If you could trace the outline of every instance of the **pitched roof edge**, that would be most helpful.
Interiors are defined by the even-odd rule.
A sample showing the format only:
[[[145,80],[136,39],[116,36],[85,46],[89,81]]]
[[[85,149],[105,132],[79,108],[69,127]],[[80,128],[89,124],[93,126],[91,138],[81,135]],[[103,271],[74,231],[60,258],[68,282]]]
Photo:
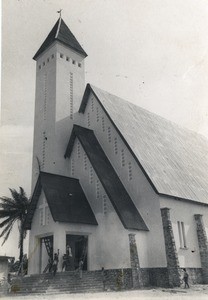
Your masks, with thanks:
[[[101,102],[98,97],[89,83],[88,83],[86,87],[82,101],[80,106],[79,113],[84,113],[88,100],[88,98],[91,91],[95,97],[108,117],[112,123],[123,141],[138,164],[148,181],[151,185],[154,191],[158,194],[159,194],[158,190],[157,189],[151,180],[149,176],[146,172],[142,165],[134,153],[134,152],[126,141],[122,134],[110,116]]]
[[[102,103],[99,99],[92,87],[91,84],[88,83],[85,90],[82,100],[79,110],[79,114],[80,113],[84,114],[90,92],[92,92],[95,97],[108,117],[114,126],[121,138],[125,144],[136,161],[138,165],[142,171],[148,181],[155,192],[157,194],[163,197],[167,197],[172,199],[192,202],[199,205],[203,205],[208,206],[206,203],[193,200],[194,199],[181,198],[172,195],[161,193],[159,192],[147,173],[137,157],[134,153],[134,152],[126,141],[122,134],[108,113]]]
[[[61,18],[60,16],[57,30],[55,37],[55,39],[56,39],[59,33],[61,22],[62,19]]]
[[[167,197],[171,199],[173,199],[177,201],[190,202],[188,203],[193,202],[191,203],[207,207],[208,205],[208,203],[200,202],[192,199],[184,198],[179,197],[175,196],[162,193],[159,193],[158,191],[158,195],[162,197]]]
[[[65,152],[64,157],[66,160],[66,157],[70,157],[73,147],[75,139],[76,139],[76,135],[75,132],[74,127],[78,125],[73,125],[73,126],[70,138]]]
[[[83,56],[84,58],[88,56],[87,54],[78,41],[74,35],[65,23],[63,19],[61,18],[59,18],[51,30],[48,34],[43,42],[33,57],[34,60],[37,60],[41,54],[45,52],[54,42],[58,41],[67,47],[73,50]],[[66,42],[65,42],[62,36],[60,36],[61,27],[67,29],[70,34],[70,43],[69,40]]]
[[[123,217],[120,213],[114,202],[114,201],[111,196],[106,189],[105,185],[97,169],[89,156],[88,157],[94,169],[108,196],[115,210],[118,215],[120,220],[124,227],[125,228],[131,230],[138,230],[149,231],[149,230],[141,215],[140,214],[133,201],[131,199],[132,204],[137,212],[143,224],[143,228],[141,229],[131,227],[128,227],[123,219]],[[81,128],[88,131],[88,132],[92,132],[95,137],[93,130],[89,129],[83,127],[78,125],[74,125],[72,131],[68,146],[67,145],[67,150],[65,154],[65,158],[70,156],[73,149],[74,143],[76,138],[78,138],[83,148],[85,149],[85,147],[82,141],[76,133],[76,130],[78,130]],[[120,181],[123,187],[127,194],[128,194],[122,182]],[[98,141],[97,141],[102,151],[104,152]],[[109,162],[109,163],[111,166],[113,168],[110,162],[107,157],[106,157]],[[120,179],[117,174],[116,174],[119,180],[121,180]],[[130,199],[132,198],[128,195]],[[95,139],[97,140],[96,136]]]
[[[32,195],[31,200],[27,214],[23,227],[27,230],[29,230],[31,229],[31,225],[35,210],[37,206],[37,203],[39,199],[41,192],[41,183],[40,174],[39,174],[34,190]]]
[[[35,210],[37,206],[38,201],[41,194],[41,192],[42,188],[44,192],[44,188],[42,187],[41,180],[41,174],[57,175],[55,174],[50,173],[41,171],[39,174],[34,190],[32,194],[31,200],[28,211],[27,216],[23,225],[26,230],[30,230],[31,229],[31,225]],[[45,196],[48,204],[54,221],[57,221],[55,217],[54,216],[49,203],[50,201],[47,200],[46,193]],[[71,180],[78,181],[79,183],[79,179],[65,176],[61,175],[58,175],[59,176],[65,178],[70,178]]]
[[[33,56],[33,60],[37,61],[38,58],[44,53],[54,44],[57,42],[61,43],[62,44],[68,48],[69,48],[75,52],[77,52],[85,58],[88,56],[86,52],[85,51],[85,55],[82,51],[77,50],[75,47],[70,46],[66,43],[65,43],[58,38],[55,38],[48,46],[48,47],[39,53],[37,53]]]

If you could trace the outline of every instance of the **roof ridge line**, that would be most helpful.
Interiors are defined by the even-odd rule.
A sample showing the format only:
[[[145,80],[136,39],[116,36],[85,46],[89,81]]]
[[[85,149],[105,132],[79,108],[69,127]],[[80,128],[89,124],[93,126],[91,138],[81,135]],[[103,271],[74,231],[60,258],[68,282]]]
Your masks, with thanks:
[[[55,37],[55,40],[58,36],[59,32],[62,18],[60,16],[59,21],[59,22],[57,30]]]

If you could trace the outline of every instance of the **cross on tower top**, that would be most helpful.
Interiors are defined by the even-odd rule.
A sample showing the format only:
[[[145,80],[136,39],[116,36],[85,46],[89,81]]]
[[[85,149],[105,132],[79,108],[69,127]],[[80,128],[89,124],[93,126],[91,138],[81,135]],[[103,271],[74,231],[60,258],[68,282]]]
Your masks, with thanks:
[[[56,12],[60,14],[59,18],[60,17],[61,19],[61,13],[63,9],[61,9],[58,11]]]

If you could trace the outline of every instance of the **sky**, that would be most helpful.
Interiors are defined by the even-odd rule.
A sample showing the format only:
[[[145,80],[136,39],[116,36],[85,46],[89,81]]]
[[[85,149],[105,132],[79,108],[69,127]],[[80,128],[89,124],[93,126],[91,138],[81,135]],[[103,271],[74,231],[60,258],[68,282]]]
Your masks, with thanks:
[[[180,125],[195,131],[208,137],[208,2],[204,0],[60,0],[2,0],[2,40],[1,115],[0,138],[0,196],[10,196],[8,187],[15,188],[22,186],[30,197],[34,111],[35,91],[35,62],[32,58],[52,28],[58,18],[57,10],[62,9],[62,17],[89,56],[85,60],[86,82],[94,85],[164,117]],[[17,235],[15,228],[10,239],[0,250],[0,254],[13,255],[17,253],[16,244]]]

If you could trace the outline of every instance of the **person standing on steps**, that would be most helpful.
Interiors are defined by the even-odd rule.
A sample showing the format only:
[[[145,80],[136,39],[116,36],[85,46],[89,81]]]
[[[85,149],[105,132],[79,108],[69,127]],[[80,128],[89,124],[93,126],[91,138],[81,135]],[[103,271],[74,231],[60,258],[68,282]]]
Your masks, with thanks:
[[[82,279],[82,274],[83,266],[83,262],[81,259],[79,262],[79,269],[78,267],[79,271],[79,278]]]
[[[189,276],[185,268],[182,270],[184,271],[184,275],[183,279],[185,284],[184,288],[188,287],[189,289],[188,278]]]
[[[58,255],[57,253],[54,254],[53,267],[53,276],[55,276],[57,271],[58,265],[58,260],[59,262]]]

